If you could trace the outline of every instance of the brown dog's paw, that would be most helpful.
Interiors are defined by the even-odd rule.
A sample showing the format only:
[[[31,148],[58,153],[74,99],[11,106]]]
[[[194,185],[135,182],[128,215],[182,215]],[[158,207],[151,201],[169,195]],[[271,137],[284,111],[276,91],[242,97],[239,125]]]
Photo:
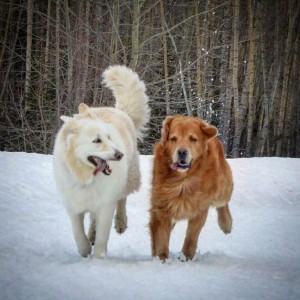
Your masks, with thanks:
[[[178,258],[180,261],[185,262],[193,260],[194,254],[189,253],[185,253],[181,252]]]
[[[231,232],[231,227],[230,229],[226,228],[225,228],[221,230],[225,233],[223,234],[230,234]]]
[[[168,254],[166,253],[160,253],[162,254],[158,255],[159,259],[163,262],[166,262],[168,259]]]
[[[231,222],[227,222],[221,223],[220,221],[219,225],[220,229],[225,233],[223,234],[230,234],[232,229],[232,222],[230,221]]]
[[[125,232],[127,228],[127,220],[126,216],[125,218],[120,218],[117,214],[115,217],[115,229],[118,234],[121,234]]]

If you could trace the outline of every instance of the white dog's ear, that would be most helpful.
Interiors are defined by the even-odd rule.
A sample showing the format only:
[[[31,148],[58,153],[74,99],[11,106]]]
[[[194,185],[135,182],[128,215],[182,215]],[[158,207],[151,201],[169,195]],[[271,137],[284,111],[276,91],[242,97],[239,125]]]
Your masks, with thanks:
[[[76,119],[75,119],[71,117],[66,116],[62,116],[59,118],[64,121],[65,125],[64,129],[65,135],[74,134],[76,134],[78,132],[78,128],[77,124]]]
[[[80,103],[78,110],[79,108],[79,114],[83,114],[87,113],[88,109],[89,111],[89,106],[84,103]]]
[[[167,116],[164,121],[163,124],[161,141],[164,143],[168,140],[170,128],[171,122],[173,121],[174,117],[175,116]]]
[[[202,131],[205,135],[206,137],[207,135],[207,140],[209,140],[217,136],[218,132],[217,128],[214,126],[207,124],[205,124],[200,127]]]
[[[74,115],[78,117],[76,118],[80,118],[82,114],[84,118],[86,117],[90,117],[91,119],[96,120],[98,118],[96,113],[90,110],[90,107],[84,103],[80,103],[79,108],[79,115]]]

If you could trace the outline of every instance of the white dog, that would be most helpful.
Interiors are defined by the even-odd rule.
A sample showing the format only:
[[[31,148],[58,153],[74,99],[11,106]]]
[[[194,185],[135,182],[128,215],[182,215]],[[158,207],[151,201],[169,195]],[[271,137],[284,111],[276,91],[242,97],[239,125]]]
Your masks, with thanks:
[[[115,225],[117,233],[123,233],[127,227],[126,204],[126,197],[131,193],[139,189],[140,183],[139,161],[137,147],[137,138],[141,138],[144,127],[149,120],[150,111],[148,105],[148,98],[145,92],[145,86],[136,73],[124,66],[111,66],[103,74],[103,81],[106,86],[111,89],[116,100],[115,107],[90,108],[82,102],[79,107],[79,113],[72,117],[60,116],[64,123],[56,138],[54,150],[54,174],[58,188],[64,197],[64,202],[71,221],[74,238],[79,252],[83,257],[87,257],[91,252],[91,244],[95,244],[94,256],[100,258],[105,256],[110,230],[115,209],[117,208],[115,219]],[[84,215],[87,211],[91,213],[91,223],[88,237],[86,236],[84,226]]]

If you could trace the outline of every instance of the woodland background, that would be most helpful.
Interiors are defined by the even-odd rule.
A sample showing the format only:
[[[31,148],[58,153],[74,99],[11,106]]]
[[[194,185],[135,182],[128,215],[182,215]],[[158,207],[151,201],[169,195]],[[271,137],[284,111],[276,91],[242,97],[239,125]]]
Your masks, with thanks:
[[[101,72],[111,64],[124,64],[134,69],[145,82],[152,112],[148,135],[139,146],[142,154],[152,154],[152,144],[159,139],[162,120],[169,114],[180,114],[197,116],[217,126],[228,157],[275,156],[300,157],[300,53],[299,48],[300,0],[201,0],[197,1],[171,0],[131,0],[80,0],[76,1],[66,0],[0,0],[0,151],[21,151],[43,153],[52,153],[55,135],[61,124],[59,116],[63,114],[70,115],[77,112],[78,104],[83,101],[92,106],[114,105],[111,93],[101,85]]]

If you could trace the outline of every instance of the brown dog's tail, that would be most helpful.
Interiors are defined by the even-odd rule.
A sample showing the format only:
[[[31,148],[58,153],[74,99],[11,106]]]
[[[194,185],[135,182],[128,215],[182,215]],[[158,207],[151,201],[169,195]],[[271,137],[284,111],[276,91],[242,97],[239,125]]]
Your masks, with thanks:
[[[108,68],[104,71],[103,75],[103,82],[112,92],[116,100],[116,108],[121,110],[128,114],[128,115],[132,120],[135,126],[137,132],[137,136],[142,139],[146,124],[149,122],[150,116],[150,109],[148,105],[149,98],[146,94],[146,88],[144,83],[134,71],[127,67],[119,65],[115,65]]]

